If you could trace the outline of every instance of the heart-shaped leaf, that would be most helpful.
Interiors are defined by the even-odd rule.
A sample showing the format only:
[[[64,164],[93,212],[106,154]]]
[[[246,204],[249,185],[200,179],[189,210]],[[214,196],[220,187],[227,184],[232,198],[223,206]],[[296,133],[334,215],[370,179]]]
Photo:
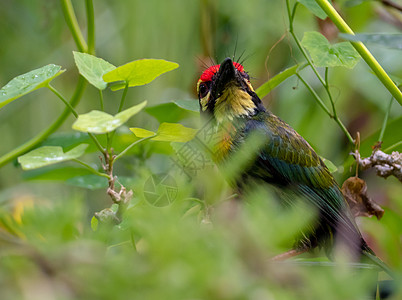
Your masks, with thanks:
[[[24,170],[29,170],[34,169],[68,160],[75,159],[83,155],[89,144],[82,144],[78,146],[65,153],[63,151],[62,147],[56,146],[45,146],[34,150],[22,156],[18,157],[18,161],[21,165]]]
[[[179,66],[177,63],[171,62],[161,59],[140,59],[142,60],[137,60],[118,67],[115,69],[103,75],[103,81],[108,82],[125,81],[129,87],[144,85],[152,81],[157,77],[164,73],[175,69]],[[112,87],[112,90],[117,90],[125,87],[125,84],[119,84]]]
[[[359,60],[360,56],[357,52],[349,42],[343,42],[331,45],[328,41],[323,35],[318,32],[312,31],[314,32],[306,32],[302,40],[302,45],[308,50],[310,54],[314,64],[319,67],[332,67],[341,66],[349,68],[353,68]]]
[[[141,103],[123,111],[113,116],[107,113],[100,111],[94,110],[90,112],[85,114],[79,115],[77,120],[73,124],[72,128],[79,131],[100,134],[110,132],[116,129],[126,122],[130,118],[134,115],[141,111],[146,105],[147,101]]]
[[[4,106],[14,100],[35,90],[45,86],[53,79],[64,72],[66,70],[61,70],[61,66],[50,64],[40,68],[18,76],[14,78],[3,87],[0,90],[0,108]]]
[[[100,90],[107,88],[107,83],[103,80],[102,76],[107,73],[117,68],[108,62],[102,59],[92,55],[86,53],[82,53],[73,51],[75,63],[80,73],[87,81]]]
[[[177,123],[162,123],[159,127],[155,137],[151,139],[155,141],[174,142],[186,142],[194,138],[197,131],[195,129],[189,128]],[[155,133],[151,131],[145,129],[139,128],[129,128],[136,136],[140,138],[144,138],[149,137],[155,135]]]

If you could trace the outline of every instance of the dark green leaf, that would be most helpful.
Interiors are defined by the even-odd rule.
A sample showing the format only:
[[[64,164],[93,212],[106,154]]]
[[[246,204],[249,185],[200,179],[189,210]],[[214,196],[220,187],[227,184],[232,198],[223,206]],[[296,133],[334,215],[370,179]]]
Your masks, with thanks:
[[[328,41],[322,34],[318,32],[313,31],[311,32],[306,32],[303,37],[302,44],[309,52],[314,64],[319,67],[332,67],[341,66],[349,68],[352,68],[356,65],[360,58],[360,56],[357,52],[349,42],[344,42],[331,45]]]
[[[22,156],[18,157],[18,161],[21,165],[24,170],[34,169],[64,161],[75,159],[79,157],[84,154],[85,150],[88,146],[88,144],[82,144],[69,151],[64,153],[62,147],[54,146],[45,146],[34,150]]]
[[[164,103],[156,105],[151,107],[147,107],[145,110],[146,112],[157,119],[160,123],[165,122],[173,123],[178,122],[184,119],[189,117],[198,115],[199,113],[195,113],[194,111],[183,108],[174,102],[170,102],[168,103]]]
[[[107,178],[99,176],[92,174],[88,174],[90,175],[86,175],[69,178],[66,182],[67,184],[93,190],[97,189],[106,188],[108,187],[108,182]]]
[[[31,170],[24,172],[22,176],[26,180],[44,180],[59,181],[63,181],[73,177],[91,174],[89,170],[85,168],[79,167],[70,166],[62,165],[53,165],[37,169]]]
[[[123,111],[113,116],[107,113],[100,111],[94,110],[86,114],[79,115],[77,120],[74,123],[72,127],[73,129],[84,132],[89,132],[99,134],[110,132],[116,129],[126,122],[130,118],[134,115],[141,111],[146,105],[147,101],[141,103]]]
[[[44,87],[53,79],[64,72],[66,70],[61,70],[61,66],[59,66],[52,64],[43,67],[29,72],[22,75],[18,76],[13,79],[0,89],[0,108],[4,106],[14,100],[37,89]]]
[[[173,101],[176,105],[186,110],[195,112],[199,113],[200,109],[200,106],[198,100],[176,100],[174,101]]]
[[[160,59],[141,59],[128,63],[113,70],[107,73],[103,77],[103,81],[110,82],[123,81],[127,82],[129,87],[136,86],[144,85],[152,81],[157,77],[164,73],[178,68],[179,64]],[[112,90],[116,90],[124,88],[125,84],[119,84],[112,87]]]
[[[86,53],[82,53],[73,51],[75,63],[80,73],[87,81],[100,90],[107,88],[107,83],[103,80],[102,76],[107,73],[115,69],[116,67],[108,62],[102,59],[92,55]]]
[[[389,33],[361,34],[356,34],[354,35],[341,33],[339,36],[344,39],[349,41],[362,42],[369,44],[372,44],[389,48],[402,50],[402,34],[393,33]]]

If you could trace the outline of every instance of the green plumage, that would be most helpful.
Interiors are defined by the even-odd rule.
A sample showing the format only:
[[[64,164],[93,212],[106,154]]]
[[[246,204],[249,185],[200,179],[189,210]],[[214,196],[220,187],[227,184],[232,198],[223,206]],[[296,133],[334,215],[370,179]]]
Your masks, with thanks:
[[[352,253],[358,253],[362,254],[391,274],[389,269],[374,253],[368,246],[362,237],[354,221],[344,197],[331,173],[319,157],[311,147],[293,128],[265,109],[261,101],[251,86],[248,75],[240,64],[234,63],[230,58],[226,58],[221,65],[212,66],[204,72],[198,83],[198,91],[201,113],[212,117],[220,129],[231,128],[222,137],[222,159],[226,159],[243,146],[247,147],[248,138],[256,132],[262,145],[256,152],[249,156],[253,157],[242,173],[237,183],[240,190],[251,181],[273,184],[281,194],[280,201],[286,206],[292,206],[300,199],[310,204],[318,213],[318,218],[306,231],[301,233],[296,242],[295,248],[310,249],[317,247],[323,247],[329,254],[333,247],[334,237],[348,246]]]

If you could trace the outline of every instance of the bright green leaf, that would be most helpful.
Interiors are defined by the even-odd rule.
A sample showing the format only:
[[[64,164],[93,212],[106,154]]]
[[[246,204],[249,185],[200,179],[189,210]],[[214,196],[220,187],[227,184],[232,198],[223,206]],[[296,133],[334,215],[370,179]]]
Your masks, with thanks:
[[[256,90],[257,95],[261,98],[265,97],[272,90],[288,78],[294,75],[299,71],[306,67],[307,63],[301,65],[297,64],[291,67],[290,67],[276,75],[275,76],[264,83]]]
[[[100,90],[106,89],[107,84],[102,78],[103,75],[117,68],[108,62],[102,59],[92,55],[86,53],[82,53],[73,51],[75,63],[80,73],[87,81]]]
[[[50,64],[40,68],[18,76],[14,78],[3,87],[0,90],[0,108],[4,106],[12,101],[37,89],[44,87],[53,79],[64,72],[66,70],[61,70],[61,66]]]
[[[302,44],[309,52],[314,64],[319,67],[330,67],[343,66],[349,68],[353,68],[356,64],[360,58],[359,54],[357,52],[349,42],[344,42],[331,45],[328,41],[322,34],[318,32],[313,31],[311,32],[306,32],[303,37]]]
[[[393,49],[397,49],[402,50],[402,34],[390,33],[386,33],[364,34],[356,34],[354,35],[341,33],[339,36],[344,39],[350,41],[358,41],[370,44],[373,44]]]
[[[326,166],[329,170],[332,173],[336,172],[338,169],[333,162],[323,157],[321,157],[322,161],[324,162]]]
[[[305,6],[309,11],[321,19],[325,20],[324,19],[328,16],[327,15],[317,3],[315,0],[298,0],[298,2]]]
[[[159,127],[156,136],[151,139],[155,141],[176,142],[186,142],[194,138],[196,131],[195,129],[189,128],[177,123],[162,123]],[[151,131],[140,128],[129,128],[137,137],[142,138],[148,137],[154,135],[155,133]]]
[[[93,231],[97,231],[98,227],[98,220],[94,215],[91,220],[91,228]]]
[[[119,113],[113,116],[107,113],[100,111],[94,110],[86,114],[79,115],[77,120],[74,123],[72,127],[73,129],[84,132],[89,132],[99,134],[110,132],[116,129],[126,122],[130,118],[134,115],[141,111],[146,105],[147,101],[141,103]]]
[[[155,132],[140,128],[130,128],[130,129],[136,136],[140,138],[144,138],[149,137],[155,135]]]
[[[18,161],[21,165],[24,170],[34,169],[64,161],[75,159],[79,157],[84,154],[85,150],[88,146],[88,144],[82,144],[78,146],[65,153],[64,153],[62,148],[57,146],[45,146],[34,150],[22,156],[18,157]]]
[[[147,84],[152,81],[157,77],[166,72],[176,69],[179,65],[175,63],[160,59],[141,59],[128,63],[117,68],[107,73],[103,77],[103,81],[110,82],[123,81],[127,82],[129,87],[143,85]],[[119,84],[111,88],[112,90],[116,90],[124,88],[125,84]]]

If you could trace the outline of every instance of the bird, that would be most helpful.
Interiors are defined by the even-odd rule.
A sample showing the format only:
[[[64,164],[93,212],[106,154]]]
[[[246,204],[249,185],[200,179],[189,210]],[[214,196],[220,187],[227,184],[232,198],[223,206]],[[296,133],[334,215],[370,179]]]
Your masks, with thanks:
[[[392,271],[382,260],[378,258],[363,238],[353,218],[345,198],[333,176],[323,161],[306,140],[289,125],[271,112],[265,107],[251,85],[249,76],[242,65],[228,57],[219,64],[208,67],[202,74],[197,83],[197,91],[201,115],[206,116],[212,120],[217,128],[227,128],[218,145],[220,149],[217,162],[226,161],[247,143],[247,138],[254,133],[258,133],[258,138],[261,143],[252,159],[243,170],[239,180],[235,184],[240,189],[249,182],[263,182],[273,186],[276,190],[283,191],[281,201],[286,205],[290,206],[295,204],[297,199],[301,199],[316,209],[318,216],[308,230],[297,237],[293,248],[289,252],[276,257],[288,258],[318,248],[323,248],[330,257],[336,240],[340,240],[346,244],[350,250],[356,252],[362,257],[367,257],[391,276]]]

